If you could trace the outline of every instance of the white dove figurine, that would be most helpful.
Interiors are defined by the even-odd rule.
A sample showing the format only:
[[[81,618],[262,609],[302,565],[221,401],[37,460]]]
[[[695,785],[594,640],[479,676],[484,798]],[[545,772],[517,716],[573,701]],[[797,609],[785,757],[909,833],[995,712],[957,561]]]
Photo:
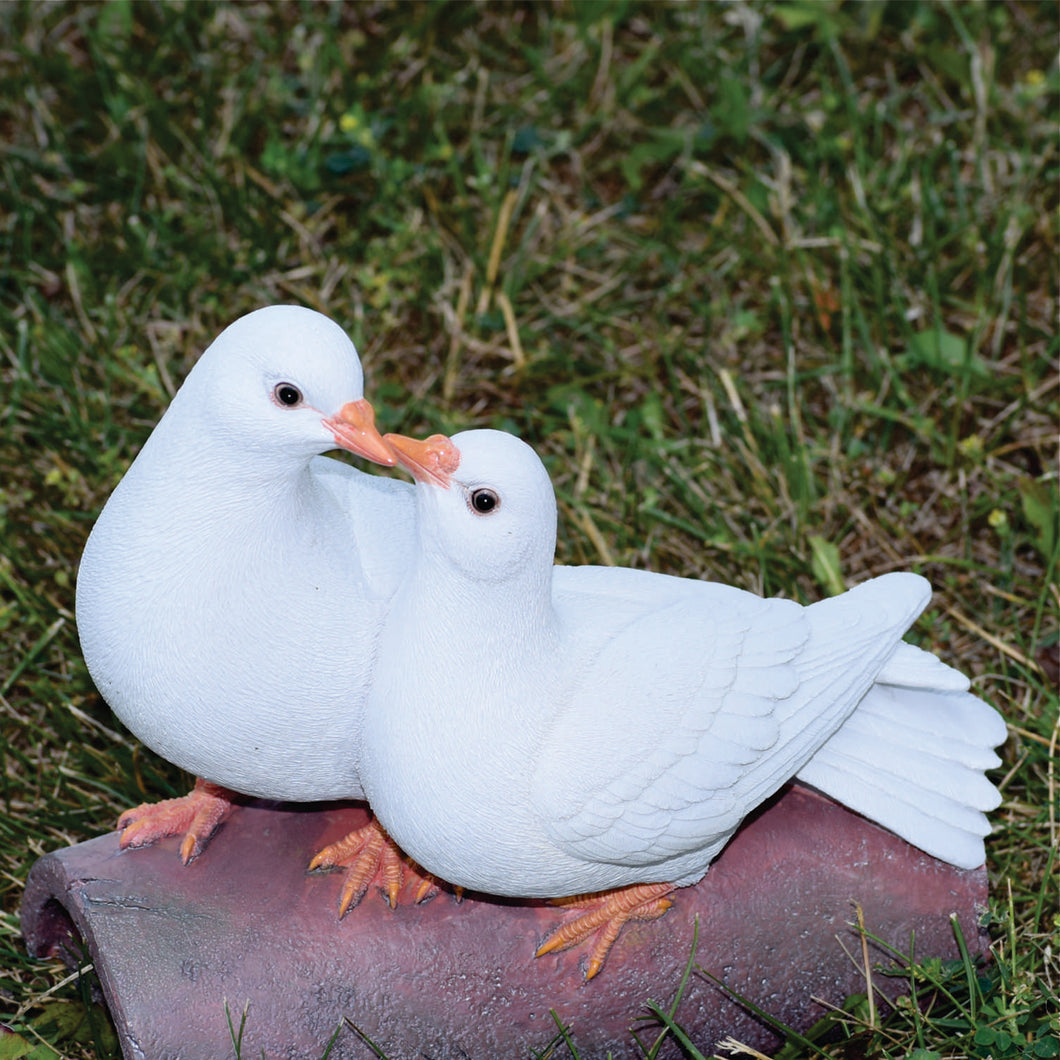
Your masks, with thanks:
[[[370,805],[385,829],[420,866],[454,884],[495,895],[521,897],[583,896],[570,904],[587,910],[559,929],[537,952],[563,949],[597,934],[587,973],[595,975],[625,919],[661,916],[674,888],[698,882],[745,816],[792,778],[802,779],[941,859],[968,869],[984,862],[985,812],[999,805],[999,793],[982,772],[1000,763],[993,750],[1007,735],[1001,716],[967,691],[968,679],[900,638],[930,599],[929,583],[915,574],[889,574],[807,607],[717,584],[619,568],[553,567],[557,509],[550,481],[534,450],[508,433],[476,430],[423,443],[388,434],[386,439],[416,479],[418,548],[384,622],[362,736],[361,776]]]
[[[337,323],[301,306],[273,306],[250,313],[229,326],[202,355],[107,503],[85,546],[77,581],[76,616],[85,662],[101,694],[124,723],[155,752],[200,778],[190,795],[126,812],[120,821],[123,847],[186,831],[182,859],[194,858],[230,806],[234,793],[296,801],[362,798],[355,753],[376,635],[414,539],[414,492],[407,483],[371,476],[318,454],[341,447],[381,463],[395,463],[375,427],[373,409],[363,398],[363,372],[356,350]],[[313,864],[350,864],[356,850],[348,847],[322,851]]]

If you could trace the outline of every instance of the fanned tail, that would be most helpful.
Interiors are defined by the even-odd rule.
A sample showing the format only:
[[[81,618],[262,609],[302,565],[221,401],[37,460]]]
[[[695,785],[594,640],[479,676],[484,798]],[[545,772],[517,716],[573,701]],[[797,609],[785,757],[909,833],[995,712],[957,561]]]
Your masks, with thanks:
[[[890,830],[931,855],[962,868],[975,868],[986,860],[983,839],[991,830],[985,814],[1000,805],[1001,795],[984,774],[1001,763],[993,749],[1005,740],[1006,724],[992,707],[966,691],[967,679],[929,654],[902,643],[853,713],[798,774],[798,778]]]

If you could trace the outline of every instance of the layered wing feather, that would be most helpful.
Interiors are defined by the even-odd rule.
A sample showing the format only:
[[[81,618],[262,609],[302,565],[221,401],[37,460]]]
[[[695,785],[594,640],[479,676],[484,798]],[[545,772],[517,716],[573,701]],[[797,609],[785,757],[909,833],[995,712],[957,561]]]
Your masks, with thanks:
[[[747,813],[793,776],[850,714],[930,595],[925,581],[910,574],[877,579],[845,595],[804,608],[790,601],[768,600],[707,583],[685,583],[697,589],[676,602],[648,611],[618,630],[579,672],[577,687],[554,722],[538,761],[532,796],[552,840],[569,853],[586,860],[652,866],[702,850],[709,861]]]

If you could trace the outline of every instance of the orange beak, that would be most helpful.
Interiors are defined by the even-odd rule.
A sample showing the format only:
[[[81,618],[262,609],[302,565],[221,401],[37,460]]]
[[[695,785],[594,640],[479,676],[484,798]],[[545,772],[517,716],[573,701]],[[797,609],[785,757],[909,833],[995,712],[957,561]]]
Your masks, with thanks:
[[[394,466],[398,461],[376,428],[374,409],[368,401],[364,398],[345,404],[335,416],[323,420],[324,425],[331,431],[338,446],[374,462],[387,466]]]
[[[449,438],[440,434],[433,435],[422,441],[390,432],[384,438],[402,466],[406,468],[417,481],[431,483],[446,489],[450,484],[450,476],[459,466],[460,454]]]

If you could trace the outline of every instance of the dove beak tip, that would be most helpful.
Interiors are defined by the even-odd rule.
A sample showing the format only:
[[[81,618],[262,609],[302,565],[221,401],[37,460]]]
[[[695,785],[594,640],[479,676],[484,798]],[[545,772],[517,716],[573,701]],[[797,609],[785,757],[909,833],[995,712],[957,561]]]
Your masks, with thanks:
[[[443,435],[436,434],[422,440],[415,439],[396,434],[386,434],[383,440],[396,455],[398,461],[419,482],[425,482],[444,488],[449,488],[451,475],[459,465],[459,453],[450,439]]]
[[[364,398],[347,403],[333,416],[323,421],[339,447],[384,466],[394,466],[399,461],[376,427],[374,409],[368,401]]]

